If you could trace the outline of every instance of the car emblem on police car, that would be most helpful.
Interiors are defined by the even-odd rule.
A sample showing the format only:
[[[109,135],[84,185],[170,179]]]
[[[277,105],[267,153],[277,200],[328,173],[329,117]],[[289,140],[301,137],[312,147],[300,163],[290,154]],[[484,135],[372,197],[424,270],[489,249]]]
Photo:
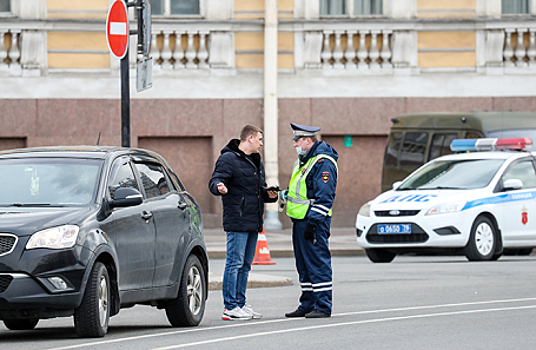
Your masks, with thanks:
[[[522,221],[523,225],[526,225],[528,222],[528,215],[527,208],[524,206],[523,205],[522,212],[522,216],[521,223]]]
[[[390,212],[389,210],[389,215],[392,216],[396,216],[400,215],[400,211],[396,210],[391,210]]]

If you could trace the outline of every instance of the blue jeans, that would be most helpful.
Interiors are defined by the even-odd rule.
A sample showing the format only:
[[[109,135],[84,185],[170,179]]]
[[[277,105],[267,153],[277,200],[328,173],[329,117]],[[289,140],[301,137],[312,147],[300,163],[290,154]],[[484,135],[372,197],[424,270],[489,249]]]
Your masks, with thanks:
[[[255,255],[258,233],[256,232],[227,232],[227,252],[225,269],[223,279],[222,289],[225,309],[231,310],[237,307],[243,307],[246,302],[246,291],[249,273]]]

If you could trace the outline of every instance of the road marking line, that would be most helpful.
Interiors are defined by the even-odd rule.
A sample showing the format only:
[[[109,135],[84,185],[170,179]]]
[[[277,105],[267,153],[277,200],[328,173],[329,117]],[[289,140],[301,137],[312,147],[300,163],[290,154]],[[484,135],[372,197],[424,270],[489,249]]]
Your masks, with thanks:
[[[62,350],[75,349],[101,345],[110,344],[129,341],[133,341],[150,338],[175,335],[185,333],[200,332],[228,328],[244,327],[261,325],[273,323],[278,323],[302,320],[304,318],[287,318],[264,321],[257,321],[203,328],[196,328],[166,332],[114,339],[65,346],[47,349],[48,350]],[[360,311],[332,314],[332,317],[336,317],[380,313],[419,310],[476,305],[496,304],[505,303],[536,301],[536,297],[531,298],[524,298],[512,299],[496,300],[450,304],[431,305],[389,309]]]
[[[164,347],[158,348],[152,348],[152,350],[171,350],[194,346],[204,345],[228,341],[233,341],[239,339],[243,339],[263,336],[267,336],[286,333],[321,329],[324,328],[330,328],[353,325],[386,322],[422,318],[426,318],[448,316],[460,315],[477,313],[492,312],[517,310],[530,309],[536,309],[536,305],[529,305],[531,306],[526,306],[502,308],[490,309],[472,310],[449,312],[436,313],[420,315],[404,316],[365,320],[330,324],[326,325],[320,325],[296,328],[265,332],[261,332],[250,334],[220,338],[202,341]]]

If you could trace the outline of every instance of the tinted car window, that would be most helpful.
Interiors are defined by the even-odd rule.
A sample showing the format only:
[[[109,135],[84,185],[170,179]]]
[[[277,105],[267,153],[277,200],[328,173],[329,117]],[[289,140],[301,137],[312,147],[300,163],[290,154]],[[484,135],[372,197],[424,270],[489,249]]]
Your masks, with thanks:
[[[135,164],[140,175],[145,192],[147,198],[152,198],[160,196],[166,194],[170,188],[163,170],[161,166],[154,164],[137,163]]]
[[[426,147],[428,139],[428,133],[424,132],[409,132],[405,133],[400,154],[400,166],[419,166],[424,164],[424,160]]]
[[[429,159],[427,160],[432,160],[441,156],[453,153],[450,149],[450,145],[453,140],[457,138],[457,134],[455,133],[441,134],[437,133],[433,135],[429,155]]]
[[[24,205],[88,205],[93,199],[96,191],[101,162],[96,160],[68,158],[63,159],[59,158],[36,158],[33,159],[2,160],[0,168],[0,205],[7,205],[17,204]]]
[[[385,165],[397,166],[398,152],[400,148],[402,137],[402,132],[394,132],[390,134],[387,146],[386,147],[384,158]]]
[[[116,190],[120,188],[129,188],[127,187],[133,188],[139,191],[139,188],[134,176],[131,166],[127,162],[119,167],[113,175],[108,187],[110,195],[110,198],[112,198]]]
[[[514,165],[509,168],[502,178],[503,182],[509,179],[517,179],[521,180],[523,184],[523,188],[532,188],[536,187],[536,175],[534,167],[531,161],[524,161]]]

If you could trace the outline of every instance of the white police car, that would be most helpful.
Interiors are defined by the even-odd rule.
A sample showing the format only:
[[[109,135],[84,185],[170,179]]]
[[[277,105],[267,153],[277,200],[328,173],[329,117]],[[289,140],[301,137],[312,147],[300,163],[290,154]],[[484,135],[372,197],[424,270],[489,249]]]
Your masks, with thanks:
[[[360,208],[356,223],[358,245],[364,248],[369,259],[374,262],[391,262],[397,253],[434,248],[453,248],[461,250],[469,260],[497,260],[506,248],[536,248],[536,153],[524,150],[533,144],[529,138],[514,139],[492,139],[454,140],[451,145],[452,151],[476,151],[480,152],[452,154],[435,159],[419,168],[404,180],[393,185],[393,189],[380,195]]]

